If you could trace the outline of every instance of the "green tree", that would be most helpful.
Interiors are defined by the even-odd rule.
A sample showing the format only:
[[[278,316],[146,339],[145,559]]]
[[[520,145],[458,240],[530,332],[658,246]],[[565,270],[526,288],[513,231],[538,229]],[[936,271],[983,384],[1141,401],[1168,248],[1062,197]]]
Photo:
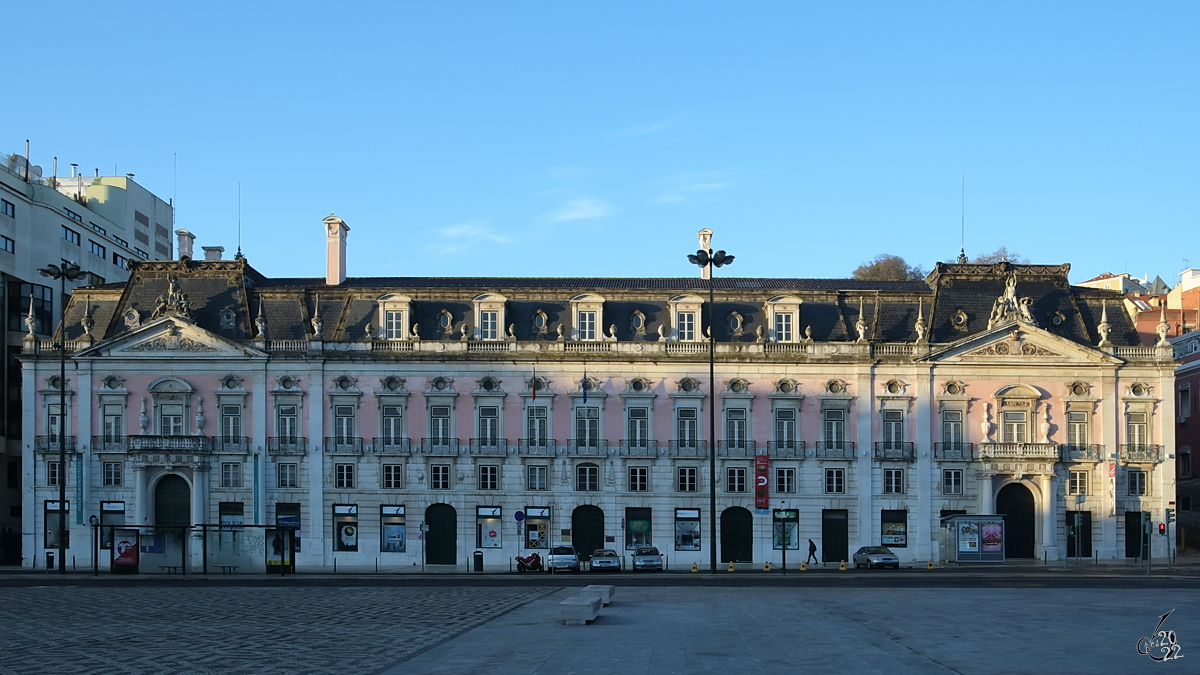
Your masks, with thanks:
[[[870,261],[865,262],[855,269],[851,276],[856,279],[875,281],[919,280],[924,279],[927,272],[919,266],[910,266],[902,257],[890,254],[880,254]]]

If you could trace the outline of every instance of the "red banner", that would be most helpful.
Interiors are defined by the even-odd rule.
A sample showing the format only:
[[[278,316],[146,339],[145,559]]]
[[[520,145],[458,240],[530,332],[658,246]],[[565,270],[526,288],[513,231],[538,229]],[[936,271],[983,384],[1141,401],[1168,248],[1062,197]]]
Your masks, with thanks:
[[[769,457],[766,455],[756,455],[755,460],[755,505],[757,509],[768,509],[770,504],[769,501]]]

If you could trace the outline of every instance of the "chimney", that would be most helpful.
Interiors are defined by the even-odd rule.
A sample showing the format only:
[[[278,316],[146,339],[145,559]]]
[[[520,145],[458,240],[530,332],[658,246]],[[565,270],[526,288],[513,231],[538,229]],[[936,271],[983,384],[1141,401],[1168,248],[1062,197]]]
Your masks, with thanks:
[[[329,217],[323,218],[326,234],[327,257],[326,284],[331,285],[340,285],[346,281],[346,234],[350,229],[344,221],[331,213]]]
[[[224,250],[224,246],[202,246],[205,256],[204,260],[213,261],[217,261],[222,260],[222,255]]]
[[[185,229],[179,229],[175,232],[178,238],[178,252],[180,259],[186,257],[190,259],[193,257],[193,247],[196,236]]]

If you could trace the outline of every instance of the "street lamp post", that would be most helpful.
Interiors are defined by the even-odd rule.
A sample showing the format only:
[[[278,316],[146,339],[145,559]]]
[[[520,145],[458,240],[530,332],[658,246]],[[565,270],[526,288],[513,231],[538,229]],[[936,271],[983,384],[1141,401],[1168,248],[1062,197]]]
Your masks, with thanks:
[[[715,392],[715,313],[712,268],[732,264],[735,256],[726,254],[724,250],[713,251],[709,247],[687,256],[689,261],[708,273],[704,275],[708,282],[709,302],[709,320],[708,324],[709,342],[709,387],[710,391],[709,410],[710,431],[709,468],[710,534],[710,571],[715,574],[717,570],[716,478],[716,427],[715,409],[716,405]]]
[[[65,324],[65,310],[66,282],[78,280],[86,274],[77,264],[64,260],[62,265],[49,264],[44,268],[38,270],[42,276],[60,280],[60,290],[59,301],[62,306],[60,313],[59,340],[56,345],[60,356],[58,441],[59,447],[59,464],[58,479],[59,489],[58,518],[58,567],[61,574],[66,574],[65,558],[67,546],[66,541],[68,524],[65,510],[66,502],[66,450],[67,408],[65,402],[66,385],[65,381],[66,363]],[[83,508],[78,503],[75,508]]]

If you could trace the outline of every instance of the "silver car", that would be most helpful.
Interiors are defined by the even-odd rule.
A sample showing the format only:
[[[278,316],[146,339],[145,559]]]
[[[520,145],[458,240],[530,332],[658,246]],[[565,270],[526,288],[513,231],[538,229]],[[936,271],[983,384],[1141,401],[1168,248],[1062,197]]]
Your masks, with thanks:
[[[621,560],[616,551],[609,549],[599,549],[592,553],[590,561],[590,567],[591,571],[619,571],[621,566]]]
[[[664,567],[663,557],[656,547],[650,546],[636,548],[633,557],[633,567],[634,571],[643,570],[653,570],[662,571]]]
[[[899,569],[899,559],[889,548],[882,546],[864,546],[857,550],[853,556],[853,562],[856,569],[866,565],[867,568],[884,567],[891,567],[895,569]]]
[[[546,560],[546,566],[548,570],[570,570],[577,571],[581,568],[579,558],[573,546],[561,545],[552,548]]]

